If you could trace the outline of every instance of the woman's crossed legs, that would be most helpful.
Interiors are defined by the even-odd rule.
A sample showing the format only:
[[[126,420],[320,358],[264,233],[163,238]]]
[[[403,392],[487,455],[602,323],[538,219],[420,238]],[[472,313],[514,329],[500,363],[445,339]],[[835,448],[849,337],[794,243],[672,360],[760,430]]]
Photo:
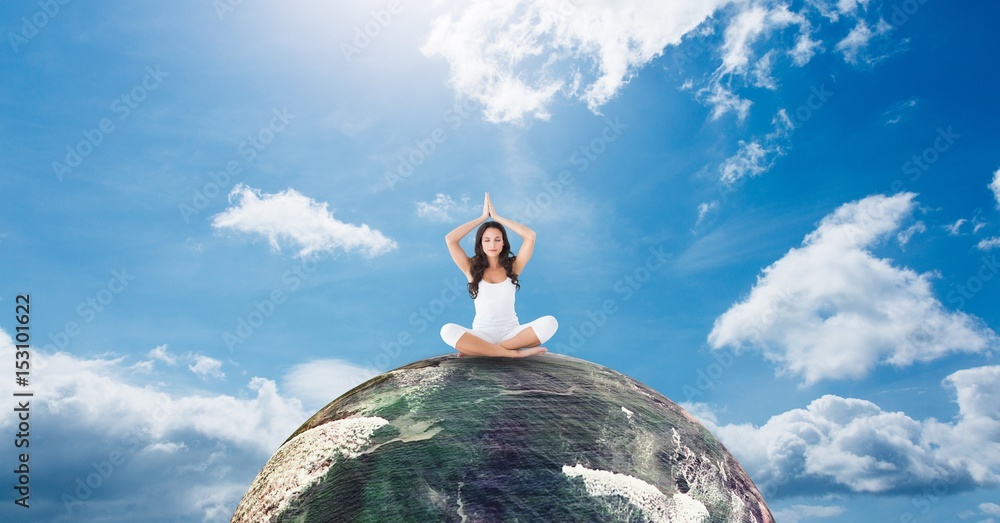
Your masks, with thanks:
[[[558,323],[553,316],[544,316],[528,323],[497,331],[484,329],[471,329],[452,323],[444,325],[441,330],[441,337],[449,345],[455,348],[464,356],[523,357],[546,352],[547,348],[539,346],[552,337],[558,328]]]

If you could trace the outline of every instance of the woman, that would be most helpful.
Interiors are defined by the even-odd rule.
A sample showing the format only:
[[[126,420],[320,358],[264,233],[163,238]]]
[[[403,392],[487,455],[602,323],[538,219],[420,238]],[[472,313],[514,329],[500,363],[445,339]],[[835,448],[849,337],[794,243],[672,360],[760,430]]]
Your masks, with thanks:
[[[441,330],[442,339],[460,352],[460,356],[524,357],[547,352],[546,348],[539,345],[550,339],[559,326],[554,316],[545,316],[523,325],[519,324],[514,310],[515,290],[519,288],[518,278],[534,252],[535,232],[520,224],[498,216],[487,192],[482,215],[452,230],[445,238],[453,260],[466,276],[470,295],[474,301],[476,313],[471,329],[452,323],[444,325]],[[475,256],[469,258],[459,244],[460,240],[481,222],[476,234]],[[505,225],[523,238],[522,247],[517,255],[511,256]],[[489,217],[495,221],[486,222]]]

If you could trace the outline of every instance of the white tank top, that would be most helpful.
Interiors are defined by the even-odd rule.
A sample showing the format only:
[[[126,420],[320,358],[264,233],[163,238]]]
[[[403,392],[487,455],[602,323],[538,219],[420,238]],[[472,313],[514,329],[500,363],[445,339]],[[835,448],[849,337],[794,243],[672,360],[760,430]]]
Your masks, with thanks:
[[[502,283],[490,283],[486,281],[480,281],[478,294],[474,301],[476,314],[473,323],[473,329],[479,329],[484,328],[488,329],[517,326],[518,322],[514,307],[516,287],[508,276]]]

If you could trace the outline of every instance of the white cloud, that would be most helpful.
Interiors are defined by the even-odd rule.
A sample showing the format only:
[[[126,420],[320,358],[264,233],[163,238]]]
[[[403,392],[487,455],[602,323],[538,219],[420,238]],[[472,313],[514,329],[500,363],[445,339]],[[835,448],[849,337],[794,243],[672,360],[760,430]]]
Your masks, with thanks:
[[[989,237],[991,238],[986,238],[977,243],[977,249],[984,251],[988,251],[1000,247],[1000,237]]]
[[[897,240],[900,245],[906,245],[914,234],[926,232],[926,225],[921,221],[919,221],[897,234]]]
[[[777,89],[777,83],[772,74],[777,48],[766,51],[757,59],[753,47],[772,33],[793,25],[799,27],[799,35],[795,47],[788,52],[795,64],[801,66],[808,62],[819,47],[819,43],[810,39],[810,24],[802,14],[789,11],[788,5],[780,4],[770,7],[755,3],[750,3],[731,18],[725,30],[721,52],[722,62],[712,75],[706,86],[698,90],[699,98],[712,108],[712,119],[717,119],[733,110],[742,122],[749,112],[750,102],[735,94],[729,87],[734,76],[749,78],[754,86]],[[755,63],[755,68],[748,67],[751,62]]]
[[[917,106],[918,102],[918,99],[914,97],[906,100],[898,101],[884,111],[882,115],[885,125],[890,125],[898,123],[903,120],[908,112]]]
[[[864,9],[866,9],[868,4],[868,0],[838,0],[837,4],[837,8],[840,13],[854,15],[857,11],[859,6]]]
[[[796,489],[844,487],[853,492],[878,493],[900,493],[945,484],[954,490],[996,485],[1000,479],[1000,443],[995,436],[1000,430],[1000,366],[988,366],[957,371],[942,382],[956,393],[959,413],[954,422],[941,423],[932,417],[920,422],[901,412],[890,412],[869,401],[828,395],[818,398],[803,409],[795,409],[772,417],[761,427],[744,424],[719,425],[712,416],[699,418],[746,467],[765,497],[779,493],[794,495]]]
[[[778,511],[774,513],[775,520],[784,523],[798,523],[802,521],[810,521],[814,519],[838,516],[844,512],[844,508],[840,506],[792,505],[791,506]]]
[[[994,177],[992,181],[989,186],[993,193],[997,204],[997,208],[1000,209],[1000,169],[997,169],[994,174]]]
[[[431,33],[421,50],[427,56],[441,56],[449,62],[451,72],[449,82],[455,90],[482,103],[486,119],[495,122],[520,122],[526,117],[545,119],[549,117],[548,107],[559,92],[582,100],[595,112],[616,94],[635,72],[660,54],[667,45],[677,45],[684,35],[696,28],[728,0],[665,2],[654,0],[634,0],[575,2],[564,0],[515,0],[508,2],[476,1],[458,4],[457,12],[439,17],[434,21]]]
[[[722,50],[723,58],[719,74],[725,74],[745,72],[751,56],[751,47],[755,40],[768,28],[767,24],[769,11],[764,6],[757,4],[750,4],[747,8],[734,17],[725,30]]]
[[[146,354],[152,360],[157,360],[162,361],[169,365],[175,365],[177,360],[175,356],[168,351],[166,344],[155,347]]]
[[[111,358],[101,356],[90,359],[79,358],[62,352],[46,355],[35,349],[38,361],[37,388],[36,396],[46,407],[51,415],[71,425],[80,425],[115,435],[138,429],[152,443],[159,442],[176,435],[191,432],[229,444],[264,452],[273,451],[306,416],[299,400],[282,397],[273,381],[261,378],[252,378],[247,386],[255,395],[249,399],[222,395],[211,396],[200,393],[178,394],[161,387],[151,386],[148,377],[136,381],[125,364],[125,357]],[[13,346],[8,334],[0,330],[0,356],[13,356]],[[0,428],[12,422],[0,419]],[[11,385],[3,387],[8,393]]]
[[[451,196],[441,193],[437,193],[433,202],[417,202],[417,216],[438,222],[448,222],[453,220],[452,211],[464,211],[468,209],[469,198],[466,195],[456,202]]]
[[[723,58],[721,67],[716,71],[716,75],[744,74],[748,71],[748,66],[754,54],[752,49],[757,40],[771,32],[782,29],[790,25],[797,25],[808,30],[808,22],[802,14],[790,12],[787,5],[777,4],[772,9],[756,3],[752,3],[734,17],[725,30],[722,50]]]
[[[696,224],[696,226],[700,225],[704,220],[709,213],[713,212],[717,209],[719,205],[719,201],[715,200],[711,202],[704,202],[698,205],[698,214]]]
[[[32,347],[34,401],[45,410],[42,428],[51,440],[67,442],[48,449],[47,459],[58,464],[49,470],[40,462],[38,471],[47,488],[32,492],[32,508],[42,520],[53,520],[69,511],[70,519],[84,519],[87,513],[110,513],[112,505],[136,507],[128,520],[219,520],[213,516],[228,512],[228,516],[267,457],[309,416],[299,400],[281,394],[273,380],[250,378],[248,388],[237,396],[190,390],[178,390],[172,374],[136,374],[124,357],[101,356],[85,358],[63,353],[48,354]],[[125,463],[105,475],[93,494],[76,499],[79,478],[87,482],[96,464],[105,463],[114,455]],[[0,329],[0,360],[13,361],[14,346],[8,334]],[[10,398],[14,388],[13,379],[0,382],[0,394]],[[17,418],[0,417],[0,431],[9,432]],[[165,502],[154,507],[147,502],[154,495]],[[167,353],[163,345],[150,352]]]
[[[752,102],[737,95],[720,83],[717,82],[698,91],[698,95],[707,104],[712,108],[711,119],[716,120],[730,112],[735,112],[739,121],[743,121],[749,113]]]
[[[777,157],[785,154],[785,150],[790,142],[790,138],[795,126],[788,114],[786,109],[781,108],[772,119],[773,131],[769,133],[760,141],[755,140],[750,142],[740,141],[737,153],[724,161],[720,168],[722,174],[720,179],[726,186],[731,186],[745,178],[752,178],[761,175],[772,167]]]
[[[993,516],[1000,516],[1000,505],[993,503],[981,503],[978,507],[981,512],[986,515]]]
[[[757,177],[772,166],[778,150],[766,148],[756,141],[746,142],[740,141],[737,153],[725,161],[721,167],[722,173],[721,181],[727,185],[732,185],[745,177]]]
[[[148,360],[137,362],[128,368],[147,373],[154,371],[156,360],[165,363],[169,366],[174,366],[181,362],[191,364],[186,368],[204,380],[210,378],[222,379],[226,376],[221,370],[222,363],[216,359],[200,354],[189,352],[182,355],[177,355],[170,352],[167,345],[163,344],[156,347],[147,353]]]
[[[195,364],[187,366],[189,370],[203,379],[213,378],[222,379],[226,376],[221,370],[221,362],[210,357],[198,354],[192,356]]]
[[[859,20],[856,26],[846,37],[836,44],[835,49],[843,54],[846,61],[850,63],[856,63],[860,52],[863,48],[867,46],[873,35],[865,20]]]
[[[775,90],[778,86],[777,81],[772,74],[772,70],[774,66],[774,51],[769,51],[760,58],[753,67],[751,75],[753,80],[753,84],[759,87]]]
[[[807,235],[802,244],[762,271],[749,295],[716,319],[708,338],[712,348],[756,349],[779,366],[779,371],[801,376],[807,385],[823,379],[862,378],[877,364],[903,366],[936,359],[955,352],[986,352],[996,346],[997,335],[976,318],[959,311],[947,311],[933,293],[928,275],[892,265],[890,261],[874,257],[868,249],[899,229],[915,206],[913,193],[902,193],[890,197],[877,195],[843,205],[822,220],[816,230]]]
[[[954,224],[948,225],[943,226],[948,232],[949,235],[955,236],[960,234],[960,230],[963,225],[969,221],[966,219],[962,218],[957,220]]]
[[[378,374],[374,369],[361,367],[339,359],[319,359],[295,365],[282,377],[282,387],[295,397],[303,401],[307,406],[317,409],[327,404],[351,389]]]
[[[835,50],[843,54],[845,61],[854,64],[860,61],[871,64],[881,60],[885,56],[870,57],[866,51],[872,40],[876,37],[884,35],[894,28],[882,19],[879,19],[875,26],[874,30],[871,29],[865,19],[859,19],[856,25],[846,37],[836,44]]]
[[[807,15],[812,15],[814,7],[822,15],[834,21],[842,16],[855,21],[854,29],[836,45],[836,50],[844,54],[846,60],[852,63],[862,61],[869,66],[887,55],[872,58],[869,49],[871,41],[890,32],[893,27],[880,18],[873,19],[874,31],[868,23],[867,0],[843,0],[834,5],[828,0],[809,0],[809,5],[796,12],[790,10],[788,4],[777,2],[766,3],[750,2],[737,4],[727,23],[721,48],[721,63],[702,86],[696,90],[697,98],[712,109],[711,119],[716,120],[733,111],[741,123],[747,118],[752,103],[732,86],[742,84],[776,90],[779,84],[775,71],[778,57],[788,55],[795,66],[805,66],[817,52],[823,51],[822,42],[812,38],[812,25]],[[759,176],[772,167],[777,157],[783,155],[790,145],[790,134],[795,127],[784,108],[778,111],[784,122],[774,119],[776,130],[765,136],[740,140],[740,149],[723,163],[721,181],[728,186],[745,178]],[[772,34],[780,33],[789,28],[798,28],[794,47],[781,54],[782,44],[776,42]],[[821,85],[820,104],[829,95]],[[778,128],[781,123],[788,123],[784,133]],[[815,109],[810,98],[809,108]]]
[[[704,22],[714,16],[723,27],[720,45],[710,53],[720,58],[716,70],[694,90],[698,99],[710,107],[712,120],[733,111],[741,120],[745,118],[751,103],[732,86],[749,84],[775,90],[779,83],[774,72],[780,57],[787,55],[795,66],[803,66],[824,49],[821,41],[812,38],[814,13],[833,21],[843,16],[853,29],[835,45],[849,62],[871,64],[882,58],[870,58],[871,41],[891,31],[892,26],[879,17],[877,10],[868,11],[868,1],[845,0],[832,3],[826,0],[811,0],[797,12],[786,2],[735,2],[731,0],[681,0],[670,2],[651,0],[513,0],[509,2],[475,1],[455,4],[452,11],[437,18],[421,50],[428,57],[443,57],[450,66],[449,83],[455,91],[482,104],[486,120],[494,122],[521,122],[526,119],[549,119],[551,106],[560,95],[581,100],[595,113],[618,93],[628,81],[669,46],[678,46],[684,37],[713,32]],[[786,46],[792,39],[780,34],[791,28],[796,33],[793,47]]]
[[[383,254],[396,248],[396,243],[379,232],[364,224],[359,226],[338,221],[328,209],[328,204],[315,201],[292,189],[273,194],[267,194],[239,183],[229,195],[230,207],[213,218],[212,226],[220,229],[227,228],[242,232],[258,234],[267,237],[273,250],[280,250],[278,239],[289,240],[301,247],[298,256],[306,256],[314,253],[357,250],[370,257]]]
[[[854,17],[858,16],[858,5],[867,10],[868,0],[806,0],[809,5],[816,9],[825,17],[834,22],[838,21],[841,15],[845,15]]]
[[[792,59],[794,64],[801,67],[808,63],[818,51],[823,51],[822,42],[814,40],[805,28],[797,38],[795,47],[788,52]]]
[[[777,111],[771,122],[774,127],[773,131],[765,136],[765,137],[770,143],[779,138],[788,138],[795,129],[795,125],[788,114],[787,110],[783,108]]]
[[[831,0],[806,0],[806,4],[815,9],[824,17],[832,21],[837,21],[839,17],[839,13],[835,6],[833,6]]]

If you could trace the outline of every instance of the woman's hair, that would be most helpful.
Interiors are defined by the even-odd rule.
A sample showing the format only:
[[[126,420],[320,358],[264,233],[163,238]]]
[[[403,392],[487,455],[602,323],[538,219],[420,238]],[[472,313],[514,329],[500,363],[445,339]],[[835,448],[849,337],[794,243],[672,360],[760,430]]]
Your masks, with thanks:
[[[468,285],[470,297],[474,299],[478,296],[479,284],[483,278],[483,274],[489,266],[489,260],[482,247],[482,238],[486,230],[491,228],[500,230],[503,241],[503,247],[499,255],[499,263],[505,270],[506,274],[512,281],[515,286],[519,291],[518,275],[513,272],[513,263],[517,256],[510,255],[510,246],[505,228],[499,222],[489,221],[481,224],[476,233],[474,250],[475,254],[470,260],[472,281]]]

